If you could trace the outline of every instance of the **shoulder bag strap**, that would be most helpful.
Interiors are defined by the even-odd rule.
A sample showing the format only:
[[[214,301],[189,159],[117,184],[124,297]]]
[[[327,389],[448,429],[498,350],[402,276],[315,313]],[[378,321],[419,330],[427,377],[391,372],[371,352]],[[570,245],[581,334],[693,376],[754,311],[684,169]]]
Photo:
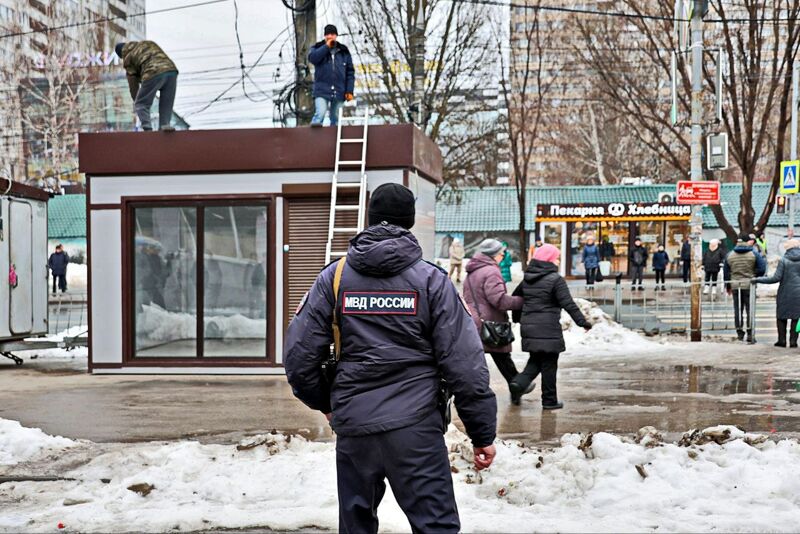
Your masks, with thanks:
[[[482,314],[478,301],[475,296],[472,286],[470,276],[468,275],[465,281],[465,285],[469,291],[472,298],[475,306],[478,313],[478,319],[483,323]],[[476,269],[473,273],[478,271],[480,269]]]
[[[334,342],[334,355],[337,362],[339,360],[341,348],[341,333],[337,318],[338,298],[342,275],[343,270],[346,263],[346,258],[342,258],[338,261],[333,282],[334,303],[332,327]]]

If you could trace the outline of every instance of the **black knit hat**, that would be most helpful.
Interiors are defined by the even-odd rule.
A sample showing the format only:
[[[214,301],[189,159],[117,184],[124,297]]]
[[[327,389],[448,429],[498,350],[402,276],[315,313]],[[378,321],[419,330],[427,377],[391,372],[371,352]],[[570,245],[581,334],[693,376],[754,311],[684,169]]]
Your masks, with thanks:
[[[368,213],[369,226],[376,225],[384,222],[408,229],[414,227],[415,217],[415,198],[411,190],[397,183],[388,183],[380,186],[372,193],[369,204]]]
[[[116,44],[115,48],[115,52],[118,57],[122,58],[123,56],[123,48],[126,43],[125,42],[121,42]]]
[[[325,35],[334,34],[338,36],[338,31],[335,25],[329,24],[324,27],[324,30],[323,35]]]

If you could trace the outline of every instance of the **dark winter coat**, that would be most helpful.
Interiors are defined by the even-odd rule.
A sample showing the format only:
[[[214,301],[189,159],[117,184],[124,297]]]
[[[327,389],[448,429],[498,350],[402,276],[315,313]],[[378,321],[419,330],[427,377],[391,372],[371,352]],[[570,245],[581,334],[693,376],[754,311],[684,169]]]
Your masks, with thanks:
[[[437,408],[437,390],[440,378],[444,378],[453,392],[458,413],[474,446],[486,446],[494,441],[496,428],[496,398],[489,386],[489,375],[483,348],[473,322],[455,287],[442,269],[421,260],[422,250],[410,231],[392,225],[371,226],[352,239],[341,281],[338,302],[334,302],[333,285],[336,263],[327,266],[318,277],[286,332],[283,356],[287,377],[295,395],[312,409],[332,414],[331,426],[341,436],[359,436],[384,432],[417,424]],[[341,331],[341,356],[332,388],[325,380],[320,365],[329,357],[332,340],[332,319],[335,305]]]
[[[54,276],[66,276],[67,266],[70,260],[68,254],[65,252],[53,252],[48,259],[48,266]]]
[[[308,54],[309,61],[315,66],[314,75],[313,96],[326,98],[331,101],[344,101],[344,94],[354,92],[355,74],[352,57],[347,47],[338,42],[330,49],[324,40],[313,45]]]
[[[767,264],[765,258],[755,250],[753,247],[743,243],[739,243],[727,257],[724,264],[724,280],[729,283],[730,289],[749,289],[751,279],[765,275]]]
[[[665,251],[656,251],[653,255],[652,266],[655,271],[666,270],[669,264],[670,260],[668,253]]]
[[[717,273],[721,270],[721,265],[725,259],[725,253],[721,246],[714,250],[707,249],[703,256],[703,268],[706,273]]]
[[[647,263],[648,259],[648,251],[646,247],[639,245],[641,246],[634,246],[630,253],[630,260],[632,265],[644,267]]]
[[[600,255],[602,260],[609,260],[615,256],[615,249],[613,243],[609,242],[604,242],[600,244]]]
[[[491,257],[478,253],[471,259],[466,268],[468,275],[464,283],[463,293],[471,312],[477,331],[480,332],[481,321],[509,321],[508,311],[521,310],[523,303],[522,297],[513,297],[507,294],[507,288],[497,264]],[[485,352],[511,352],[512,348],[508,345],[501,347],[484,346]]]
[[[595,244],[590,245],[588,244],[584,246],[582,253],[582,261],[586,269],[593,269],[599,267],[600,258],[600,254],[599,247]]]
[[[555,264],[534,259],[526,270],[523,281],[513,292],[513,296],[523,296],[524,302],[521,312],[513,312],[514,320],[521,322],[522,350],[528,352],[560,353],[566,349],[560,322],[562,308],[567,311],[577,325],[585,328],[590,326],[571,296],[566,281],[561,277]]]
[[[692,257],[692,250],[691,243],[687,242],[684,242],[681,247],[680,256],[680,260],[683,262],[687,262],[691,261]]]
[[[770,284],[779,283],[777,296],[776,311],[777,319],[800,319],[800,249],[793,248],[788,250],[778,264],[776,271],[771,277],[763,276],[756,279],[758,283]]]

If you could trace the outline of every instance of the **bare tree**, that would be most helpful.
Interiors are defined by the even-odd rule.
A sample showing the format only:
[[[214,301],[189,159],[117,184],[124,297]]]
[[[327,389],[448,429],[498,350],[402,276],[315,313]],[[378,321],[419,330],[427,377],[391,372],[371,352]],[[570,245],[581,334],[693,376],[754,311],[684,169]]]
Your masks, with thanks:
[[[483,92],[493,81],[492,48],[486,44],[491,35],[489,14],[493,9],[463,0],[349,0],[340,4],[341,15],[353,39],[351,44],[357,62],[357,89],[377,115],[390,122],[409,122],[415,97],[412,77],[417,61],[414,48],[414,28],[419,10],[423,11],[425,43],[424,82],[422,101],[423,114],[419,126],[445,149],[445,182],[452,185],[467,183],[490,184],[496,181],[497,169],[480,156],[497,152],[502,143],[497,137],[496,98],[486,98]]]
[[[743,231],[764,227],[772,211],[779,181],[779,165],[785,154],[786,134],[790,119],[791,74],[800,44],[800,0],[742,0],[733,5],[723,0],[711,0],[706,46],[718,46],[724,51],[726,76],[723,86],[728,105],[721,125],[707,124],[711,128],[719,127],[729,134],[731,156],[737,170],[726,173],[743,184],[737,226]],[[634,0],[617,0],[616,8],[643,17],[627,19],[626,25],[611,17],[575,18],[575,24],[582,36],[583,60],[598,78],[600,91],[607,106],[625,119],[626,127],[681,179],[687,175],[689,151],[688,130],[685,120],[673,126],[669,113],[669,84],[672,52],[677,50],[679,106],[683,117],[689,116],[690,79],[685,54],[680,50],[673,31],[673,3],[668,0],[641,2]],[[767,204],[757,218],[753,204],[752,190],[755,180],[766,175],[772,184]],[[712,206],[717,221],[729,237],[733,238],[737,231],[719,206]],[[715,89],[711,54],[707,54],[704,79],[710,96]]]
[[[543,136],[544,123],[552,112],[549,96],[556,80],[555,63],[548,52],[552,47],[556,30],[545,18],[541,10],[542,0],[529,3],[523,21],[524,37],[516,42],[511,42],[511,50],[507,57],[502,44],[511,41],[506,37],[511,28],[499,28],[496,49],[502,72],[500,81],[501,95],[506,111],[502,125],[507,135],[519,216],[519,233],[521,253],[526,255],[529,245],[529,238],[527,230],[527,187],[532,177],[532,157]]]

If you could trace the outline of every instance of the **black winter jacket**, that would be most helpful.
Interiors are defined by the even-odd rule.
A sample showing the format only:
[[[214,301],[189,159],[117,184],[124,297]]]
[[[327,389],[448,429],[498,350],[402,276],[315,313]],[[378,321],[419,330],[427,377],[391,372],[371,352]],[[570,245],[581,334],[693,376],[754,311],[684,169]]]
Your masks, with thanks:
[[[703,256],[703,268],[706,273],[717,273],[721,270],[721,266],[725,259],[725,251],[719,246],[716,250],[707,249]]]
[[[529,265],[524,275],[524,280],[513,292],[513,296],[524,296],[524,303],[522,311],[513,311],[514,322],[521,322],[522,350],[528,352],[560,353],[566,349],[560,322],[561,310],[566,310],[579,327],[587,328],[591,326],[574,301],[565,280],[561,277],[555,264],[534,259]]]
[[[410,231],[391,225],[370,227],[352,239],[343,273],[337,303],[333,295],[333,281],[336,263],[327,266],[318,277],[285,334],[284,366],[295,396],[313,409],[332,414],[331,427],[341,436],[360,436],[384,432],[416,424],[437,409],[437,392],[440,376],[445,379],[453,393],[457,411],[475,447],[487,446],[494,441],[496,429],[496,398],[489,384],[489,374],[481,341],[471,317],[446,272],[421,260],[422,250]],[[337,310],[341,332],[341,355],[332,389],[325,381],[320,366],[330,353],[334,305]]]

